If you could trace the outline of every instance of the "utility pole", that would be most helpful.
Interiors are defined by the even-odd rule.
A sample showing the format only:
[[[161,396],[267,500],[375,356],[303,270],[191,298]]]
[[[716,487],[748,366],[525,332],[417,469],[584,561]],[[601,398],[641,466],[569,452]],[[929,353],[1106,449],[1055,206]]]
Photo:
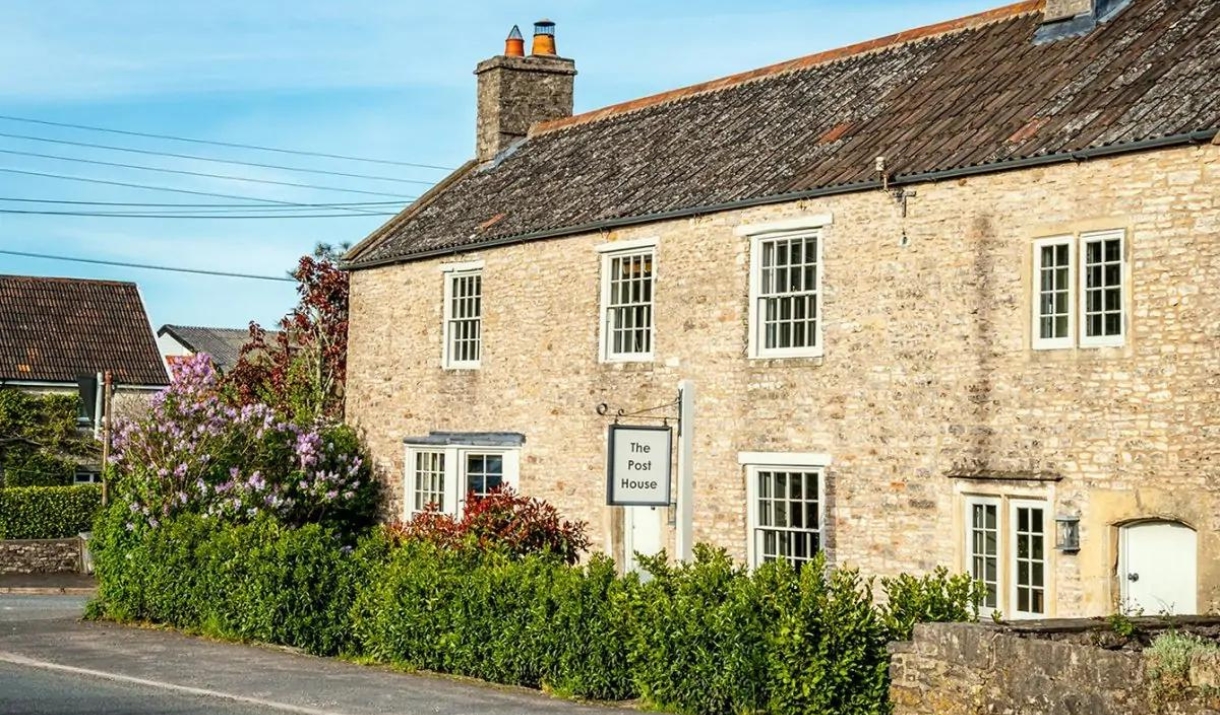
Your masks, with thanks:
[[[682,562],[690,562],[693,557],[693,517],[694,509],[693,460],[695,425],[695,388],[692,380],[680,380],[679,385],[679,417],[677,506],[676,543],[677,559]]]
[[[111,371],[105,371],[102,392],[102,408],[100,418],[102,429],[102,462],[101,469],[102,491],[102,507],[108,506],[108,480],[106,476],[110,453],[111,437],[111,419],[112,375]]]

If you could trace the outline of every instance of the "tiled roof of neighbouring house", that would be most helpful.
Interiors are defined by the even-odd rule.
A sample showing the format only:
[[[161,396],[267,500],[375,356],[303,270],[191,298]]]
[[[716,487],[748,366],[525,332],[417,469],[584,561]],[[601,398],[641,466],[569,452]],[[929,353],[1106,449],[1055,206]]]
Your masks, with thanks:
[[[133,283],[75,279],[0,275],[0,380],[47,382],[74,382],[80,376],[111,370],[116,385],[159,386],[168,384],[168,377],[137,286]]]
[[[214,366],[220,370],[226,370],[237,363],[242,348],[250,339],[249,329],[219,328],[173,325],[166,324],[158,330],[158,336],[168,333],[193,353],[205,353],[211,356]],[[266,331],[266,339],[268,343],[274,343],[277,331]]]
[[[346,258],[352,269],[491,243],[561,235],[748,204],[788,200],[818,192],[861,190],[876,185],[875,158],[883,156],[894,181],[956,169],[997,171],[1037,157],[1065,157],[1091,150],[1135,151],[1153,141],[1189,134],[1206,141],[1220,126],[1220,5],[1215,0],[1133,0],[1130,6],[1086,35],[1036,45],[1033,38],[1042,21],[1041,2],[1027,2],[946,24],[925,28],[541,125],[524,141],[487,166],[467,165],[362,242]]]

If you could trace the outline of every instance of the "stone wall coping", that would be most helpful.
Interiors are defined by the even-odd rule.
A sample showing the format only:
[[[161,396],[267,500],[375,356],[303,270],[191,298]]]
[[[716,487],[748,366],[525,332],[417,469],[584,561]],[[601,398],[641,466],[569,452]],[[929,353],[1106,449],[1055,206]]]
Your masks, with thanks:
[[[82,539],[78,536],[55,539],[0,539],[0,545],[5,545],[10,544],[15,545],[28,544],[32,545],[37,544],[61,544],[80,541]]]
[[[1112,625],[1105,617],[1091,618],[1043,619],[1038,620],[964,623],[916,623],[914,639],[918,640],[922,630],[979,630],[985,632],[1031,637],[1078,633],[1112,629]],[[1158,630],[1182,626],[1220,626],[1220,616],[1210,615],[1185,615],[1181,616],[1143,616],[1126,618],[1135,628],[1145,630]],[[890,652],[904,652],[899,650]]]

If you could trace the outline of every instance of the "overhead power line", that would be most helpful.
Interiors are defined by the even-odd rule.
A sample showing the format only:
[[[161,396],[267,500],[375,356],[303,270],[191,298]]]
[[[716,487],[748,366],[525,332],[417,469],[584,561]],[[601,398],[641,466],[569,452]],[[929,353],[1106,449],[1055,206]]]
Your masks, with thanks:
[[[248,201],[285,206],[307,207],[311,204],[296,202],[220,193],[141,184],[42,172],[38,172],[4,167],[0,167],[0,172],[21,175],[115,186],[173,193]],[[350,208],[345,210],[358,214],[369,215],[378,215],[377,212],[359,208]]]
[[[60,122],[7,115],[0,115],[0,120],[82,130],[183,142],[190,143],[271,152],[285,154],[316,157],[369,163],[450,171],[455,168],[428,164],[379,159],[375,159],[328,153],[286,149],[255,145],[207,140],[160,134],[139,132]]]
[[[27,203],[84,206],[129,207],[170,208],[187,208],[203,210],[220,209],[256,209],[268,211],[277,210],[298,210],[303,207],[316,208],[340,208],[359,207],[368,209],[402,206],[402,201],[390,201],[303,203],[292,206],[267,206],[246,204],[218,203],[158,203],[136,202],[85,201],[77,200],[0,197],[0,202]]]
[[[387,217],[396,215],[392,212],[372,214],[335,213],[331,214],[294,214],[290,213],[264,214],[217,213],[209,214],[118,212],[58,211],[47,211],[0,209],[0,215],[58,216],[126,218],[187,219],[279,219],[360,218],[367,216],[376,216]]]
[[[273,169],[293,172],[402,183],[431,185],[436,182],[375,175],[361,174],[263,163],[229,159],[222,159],[198,155],[159,151],[92,143],[0,132],[0,137],[53,144],[154,156],[175,158],[215,163]]]
[[[316,185],[220,174],[112,162],[6,149],[0,149],[0,154],[4,154],[119,168],[161,173],[272,185],[327,191],[400,198],[406,198],[401,195],[383,192]],[[426,184],[430,182],[419,182]]]
[[[140,269],[244,279],[280,282],[296,282],[294,278],[210,270],[114,261],[67,256],[25,252],[0,249],[0,254],[42,259]]]

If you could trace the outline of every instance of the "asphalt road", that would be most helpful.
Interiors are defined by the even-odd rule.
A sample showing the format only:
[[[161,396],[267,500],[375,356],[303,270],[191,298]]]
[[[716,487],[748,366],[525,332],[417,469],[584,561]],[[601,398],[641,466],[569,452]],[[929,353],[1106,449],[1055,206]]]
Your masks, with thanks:
[[[7,715],[261,715],[281,715],[285,710],[226,701],[212,697],[179,693],[152,687],[139,686],[9,664],[0,662],[0,713]]]
[[[302,715],[548,715],[609,715],[630,711],[576,703],[521,689],[498,687],[455,678],[408,674],[300,654],[284,649],[213,642],[170,632],[79,621],[85,600],[81,597],[0,595],[0,715],[123,715],[216,713],[220,715],[283,713]]]

